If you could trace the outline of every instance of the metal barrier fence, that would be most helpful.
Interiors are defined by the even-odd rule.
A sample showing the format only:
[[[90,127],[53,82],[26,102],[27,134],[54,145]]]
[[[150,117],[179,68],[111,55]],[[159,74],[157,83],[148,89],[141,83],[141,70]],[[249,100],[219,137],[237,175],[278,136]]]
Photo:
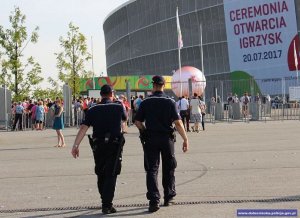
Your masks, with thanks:
[[[84,111],[80,110],[73,111],[75,115],[73,119],[70,124],[65,126],[71,127],[73,126],[79,128],[84,119],[85,115]],[[22,116],[22,122],[21,127],[24,131],[33,129],[33,122],[32,120],[26,112]],[[45,113],[43,124],[43,129],[52,128],[54,119],[53,115],[50,114],[52,113]],[[8,122],[6,131],[7,130],[12,130],[13,128],[14,123],[15,119],[15,114],[8,114]],[[127,122],[128,126],[134,125],[133,124],[132,120],[133,116],[132,110],[128,110],[128,120]],[[20,129],[19,121],[16,125],[16,129],[14,130],[18,131],[20,130]],[[67,122],[65,119],[65,125],[66,123]]]
[[[182,82],[183,91],[184,95],[191,97],[193,95],[193,91],[200,87],[205,87],[205,92],[204,96],[207,101],[213,97],[217,99],[219,103],[220,102],[226,102],[229,93],[236,94],[239,98],[243,96],[244,92],[248,92],[249,95],[254,97],[258,93],[262,99],[263,96],[269,95],[272,97],[276,96],[280,99],[281,103],[289,102],[289,88],[292,87],[299,86],[298,82],[296,77],[275,78],[261,79],[255,79],[251,78],[247,79],[235,79],[230,77],[230,74],[226,75],[220,79],[218,79],[208,76],[207,81],[197,81],[191,82],[192,89],[192,93],[190,93],[189,86],[189,82]],[[178,90],[175,82],[175,86],[172,82],[167,82],[166,86],[172,88],[172,90]]]
[[[271,103],[264,104],[256,103],[249,103],[247,107],[243,107],[242,103],[234,103],[229,105],[222,103],[217,103],[213,105],[210,105],[207,109],[205,117],[205,122],[208,123],[214,123],[212,124],[223,122],[231,123],[234,122],[244,122],[248,123],[254,121],[265,121],[263,122],[271,121],[300,120],[300,103],[291,103],[271,105]],[[73,127],[74,126],[78,128],[84,119],[84,113],[82,110],[74,111],[75,114],[74,119],[71,123]],[[21,128],[26,131],[27,130],[31,130],[33,125],[32,119],[30,118],[28,114],[23,114]],[[54,117],[49,113],[45,113],[43,125],[43,129],[52,128]],[[7,130],[12,130],[14,125],[15,115],[13,114],[8,114],[8,119]],[[128,110],[128,126],[133,125],[133,117],[134,115],[132,110]],[[16,125],[16,131],[20,130],[18,122]]]
[[[85,116],[84,111],[80,110],[76,110],[75,112],[76,116],[75,114],[75,121],[76,119],[75,124],[78,129],[79,128],[81,124],[84,119]]]
[[[277,104],[275,108],[273,104],[273,106],[269,103],[265,104],[255,103],[250,103],[246,106],[244,106],[240,103],[235,103],[228,105],[220,103],[209,106],[209,112],[206,116],[205,121],[213,123],[220,122],[228,122],[241,121],[245,122],[256,121],[264,121],[293,120],[300,120],[300,103],[295,103]]]
[[[283,104],[277,104],[276,108],[271,106],[271,103],[264,104],[254,103],[249,103],[248,107],[244,111],[241,103],[235,103],[228,105],[221,103],[216,103],[218,104],[210,105],[207,109],[205,117],[205,121],[210,123],[223,122],[227,122],[242,121],[246,122],[253,121],[260,121],[283,120],[300,120],[300,104],[291,103]],[[75,117],[75,125],[78,129],[84,118],[84,112],[81,110],[77,110]],[[134,115],[132,110],[128,110],[128,126],[133,125],[133,117]]]
[[[34,120],[30,117],[28,113],[23,113],[22,116],[21,125],[19,124],[20,121],[19,120],[16,124],[15,130],[18,131],[22,129],[23,131],[35,129],[34,126]],[[53,115],[52,117],[50,113],[45,113],[44,116],[43,125],[43,129],[52,128],[53,122]],[[13,130],[13,128],[15,120],[15,114],[8,114],[7,130]],[[21,126],[21,128],[19,127]]]

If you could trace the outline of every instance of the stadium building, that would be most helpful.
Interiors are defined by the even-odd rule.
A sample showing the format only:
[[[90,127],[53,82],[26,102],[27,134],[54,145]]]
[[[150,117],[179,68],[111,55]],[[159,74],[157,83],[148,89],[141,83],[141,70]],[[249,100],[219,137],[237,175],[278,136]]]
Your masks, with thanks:
[[[181,58],[182,66],[193,66],[204,71],[207,81],[207,93],[211,93],[215,90],[222,90],[222,98],[228,92],[242,91],[238,89],[247,89],[252,92],[260,91],[261,93],[274,95],[288,93],[288,87],[296,85],[297,81],[298,61],[300,65],[299,52],[300,2],[295,0],[181,0],[131,0],[112,11],[107,17],[103,25],[105,37],[107,70],[108,76],[116,76],[133,75],[137,76],[161,74],[170,77],[178,67],[178,38],[176,24],[176,8],[179,7],[179,17],[184,46],[181,50]],[[202,69],[201,56],[201,25],[202,27],[204,69]],[[241,88],[241,82],[236,81],[241,79],[248,80]]]

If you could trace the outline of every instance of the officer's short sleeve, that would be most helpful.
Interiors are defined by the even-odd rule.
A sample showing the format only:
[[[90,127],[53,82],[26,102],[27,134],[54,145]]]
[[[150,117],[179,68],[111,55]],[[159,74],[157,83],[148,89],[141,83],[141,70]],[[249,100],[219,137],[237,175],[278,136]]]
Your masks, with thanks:
[[[84,125],[88,126],[89,128],[92,124],[92,114],[91,110],[88,110],[86,113],[85,118],[81,124]]]
[[[141,102],[140,106],[135,117],[135,120],[142,122],[146,121],[145,120],[145,109],[144,102]]]
[[[181,118],[177,111],[176,106],[176,102],[171,101],[171,111],[170,115],[171,113],[171,118],[173,121],[178,120],[182,119]]]

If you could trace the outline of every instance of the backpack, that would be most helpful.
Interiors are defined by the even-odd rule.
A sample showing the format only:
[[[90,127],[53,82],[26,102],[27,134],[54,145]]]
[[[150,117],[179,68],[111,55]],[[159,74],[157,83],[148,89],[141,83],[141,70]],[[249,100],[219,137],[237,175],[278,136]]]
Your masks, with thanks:
[[[244,102],[242,103],[247,104],[249,103],[249,97],[247,96],[244,97]]]

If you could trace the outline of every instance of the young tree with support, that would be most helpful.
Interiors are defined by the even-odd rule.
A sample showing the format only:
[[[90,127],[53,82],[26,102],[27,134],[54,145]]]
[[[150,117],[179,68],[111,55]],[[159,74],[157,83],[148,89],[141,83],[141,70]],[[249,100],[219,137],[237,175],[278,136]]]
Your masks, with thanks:
[[[80,91],[79,88],[81,78],[88,78],[93,76],[90,71],[85,70],[85,64],[92,58],[88,51],[87,46],[86,38],[83,34],[79,32],[79,27],[77,27],[71,23],[69,25],[69,30],[66,37],[60,37],[59,42],[60,40],[60,45],[63,51],[59,53],[55,53],[57,61],[57,67],[59,71],[59,80],[63,82],[68,84],[71,88],[73,92],[73,98],[75,99],[78,95]]]

